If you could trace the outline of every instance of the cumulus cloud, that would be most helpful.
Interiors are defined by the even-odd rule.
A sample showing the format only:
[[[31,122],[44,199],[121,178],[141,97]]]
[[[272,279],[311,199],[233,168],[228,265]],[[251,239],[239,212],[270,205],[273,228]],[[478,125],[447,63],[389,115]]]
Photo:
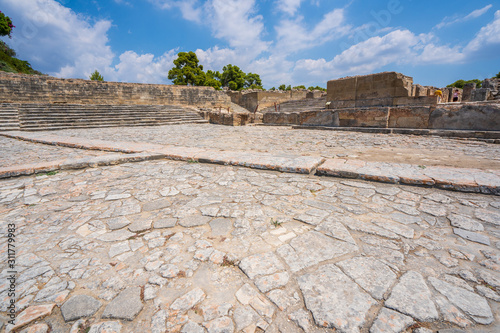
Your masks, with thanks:
[[[8,13],[15,23],[16,29],[12,39],[7,42],[16,50],[18,54],[27,55],[27,59],[35,68],[45,73],[59,77],[70,78],[88,78],[93,71],[97,69],[107,81],[121,81],[151,83],[169,83],[166,74],[173,65],[174,50],[167,51],[161,56],[156,58],[151,54],[140,55],[133,51],[126,51],[118,57],[118,63],[113,67],[116,56],[109,45],[108,32],[113,22],[106,20],[94,21],[88,18],[77,14],[54,0],[42,0],[38,1],[24,0],[4,0],[2,10]]]
[[[186,20],[195,21],[206,26],[213,36],[221,40],[221,45],[196,50],[200,62],[207,69],[219,70],[229,63],[236,65],[246,72],[259,73],[266,86],[277,86],[283,83],[313,85],[341,76],[375,72],[391,64],[409,64],[413,65],[462,63],[495,57],[500,53],[500,11],[496,12],[493,21],[485,25],[466,46],[443,44],[437,36],[437,31],[425,34],[417,34],[405,28],[380,29],[365,38],[357,40],[355,32],[363,27],[355,27],[350,24],[346,7],[327,12],[317,24],[308,26],[300,15],[296,14],[303,1],[287,2],[295,10],[280,17],[275,25],[276,37],[273,41],[264,40],[267,33],[264,18],[259,14],[256,0],[149,0],[162,8],[180,10]],[[26,55],[35,68],[49,74],[61,77],[77,77],[86,78],[96,69],[109,81],[121,81],[151,83],[168,83],[167,74],[179,49],[168,50],[161,55],[141,54],[134,50],[128,50],[119,55],[113,54],[108,37],[112,22],[108,20],[97,20],[77,14],[54,0],[3,0],[2,9],[12,17],[16,26],[16,31],[9,43],[19,54]],[[345,41],[352,41],[343,51],[333,53],[332,58],[300,59],[300,51],[312,50],[318,46],[337,47]],[[480,17],[492,7],[487,6],[464,16],[470,19]],[[275,4],[285,4],[285,0]]]
[[[184,19],[195,22],[200,23],[202,14],[202,8],[198,0],[148,0],[149,2],[154,4],[158,6],[159,8],[164,9],[171,9],[176,8],[180,10]]]
[[[226,40],[232,48],[245,48],[251,50],[255,57],[261,52],[267,49],[269,44],[261,39],[264,30],[263,17],[256,14],[255,0],[211,0],[206,3],[205,7],[207,16],[214,33],[215,37]]]
[[[305,25],[301,16],[295,19],[287,19],[283,20],[276,26],[277,38],[277,44],[275,48],[275,52],[288,54],[321,45],[332,40],[338,39],[347,34],[352,27],[345,22],[345,9],[336,9],[325,14],[322,20],[315,25],[312,29],[308,30]]]
[[[168,71],[173,67],[173,61],[177,56],[174,50],[170,50],[157,58],[152,54],[146,54],[140,55],[133,51],[127,51],[120,55],[119,60],[121,61],[113,68],[108,68],[107,71],[111,77],[115,77],[122,81],[142,83],[164,83],[168,82],[167,75]]]
[[[84,76],[96,67],[102,67],[111,65],[114,55],[108,44],[107,33],[111,26],[111,22],[107,20],[99,20],[94,22],[90,19],[76,14],[71,10],[52,0],[35,1],[23,0],[4,0],[2,10],[7,11],[15,23],[16,29],[12,39],[9,43],[19,54],[28,55],[30,61],[36,63],[38,68],[48,73],[67,77]]]
[[[303,0],[276,0],[276,7],[281,11],[289,15],[294,16],[297,11],[300,7]]]

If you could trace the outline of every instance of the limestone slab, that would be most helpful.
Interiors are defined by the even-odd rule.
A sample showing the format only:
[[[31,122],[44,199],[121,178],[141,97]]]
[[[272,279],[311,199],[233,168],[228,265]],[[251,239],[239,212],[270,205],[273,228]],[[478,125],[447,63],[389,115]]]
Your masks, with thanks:
[[[266,253],[253,255],[245,258],[241,260],[239,266],[245,273],[249,278],[253,279],[258,276],[263,275],[267,275],[275,273],[279,271],[284,270],[284,266],[278,258],[273,252],[268,252]]]
[[[407,316],[395,311],[384,307],[380,312],[375,321],[370,329],[370,333],[398,333],[403,331],[415,322],[411,317]]]
[[[326,260],[329,260],[350,253],[357,251],[358,246],[331,238],[315,231],[310,231],[295,238],[288,244],[281,246],[277,251],[280,256],[283,257],[286,262],[293,272],[312,266]]]
[[[398,276],[385,264],[378,260],[373,258],[361,257],[356,257],[356,258],[345,260],[336,264],[361,287],[369,293],[373,297],[378,300],[382,300],[384,295],[394,283]]]
[[[409,271],[401,277],[397,285],[393,289],[389,298],[385,303],[386,307],[393,309],[410,316],[420,321],[433,321],[438,319],[439,315],[434,303],[432,300],[432,295],[421,274],[414,271]]]
[[[475,321],[481,324],[487,325],[493,323],[493,315],[490,307],[485,298],[467,290],[453,285],[447,282],[442,281],[430,276],[429,281],[435,289],[448,298],[448,300],[467,314],[471,316]]]
[[[85,317],[89,317],[93,315],[98,311],[102,304],[101,302],[94,298],[90,296],[86,295],[77,295],[72,297],[61,306],[61,310],[63,317],[66,322],[76,320]]]
[[[139,313],[142,310],[143,306],[140,295],[142,290],[138,287],[129,287],[123,291],[108,304],[104,310],[102,318],[110,319],[133,320]]]
[[[298,277],[297,281],[304,297],[306,308],[312,312],[315,321],[318,326],[329,328],[335,328],[342,332],[359,332],[361,328],[366,322],[366,316],[369,310],[376,302],[370,295],[362,290],[335,265],[326,265],[319,268],[316,272],[303,275]]]

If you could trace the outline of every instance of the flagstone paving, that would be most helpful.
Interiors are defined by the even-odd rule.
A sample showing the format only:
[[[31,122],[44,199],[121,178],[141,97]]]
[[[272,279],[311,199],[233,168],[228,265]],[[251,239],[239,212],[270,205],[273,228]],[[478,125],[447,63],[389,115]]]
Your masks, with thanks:
[[[500,169],[500,145],[477,141],[463,140],[431,136],[423,136],[312,130],[295,130],[285,126],[227,126],[208,124],[185,124],[155,127],[133,127],[126,130],[119,128],[78,129],[44,132],[59,135],[111,141],[147,142],[152,144],[171,145],[233,151],[242,151],[265,152],[276,154],[284,153],[331,158],[336,157],[374,162],[406,163],[429,166],[433,165],[485,169]]]
[[[432,188],[379,183],[184,161],[152,160],[76,170],[60,170],[57,174],[0,179],[0,225],[5,231],[8,224],[15,224],[17,319],[15,328],[8,324],[7,237],[1,237],[0,325],[4,331],[51,332],[401,332],[498,332],[500,327],[500,200],[498,196],[448,191]]]
[[[152,128],[116,128],[28,133],[9,132],[23,138],[67,147],[40,144],[0,137],[2,158],[0,186],[0,225],[6,236],[8,224],[15,224],[17,318],[14,326],[8,323],[9,277],[7,237],[1,237],[0,332],[417,332],[499,332],[500,324],[500,197],[459,191],[500,194],[498,145],[430,137],[297,130],[281,127],[226,127],[206,125],[178,125]],[[405,156],[424,165],[404,164]],[[359,178],[378,182],[348,179],[341,177]],[[403,186],[396,183],[427,186]]]
[[[102,156],[111,154],[108,152],[96,150],[79,149],[75,149],[58,146],[32,143],[28,142],[0,136],[0,168],[21,165],[54,161],[55,160],[60,160],[81,158]]]

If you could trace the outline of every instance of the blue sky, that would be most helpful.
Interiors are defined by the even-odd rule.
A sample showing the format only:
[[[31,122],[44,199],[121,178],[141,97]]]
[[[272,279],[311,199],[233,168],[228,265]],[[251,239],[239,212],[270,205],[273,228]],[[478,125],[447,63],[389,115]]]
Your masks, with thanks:
[[[195,51],[205,69],[221,70],[225,64],[237,65],[245,71],[260,74],[266,88],[283,84],[325,86],[327,81],[341,77],[388,71],[397,71],[413,77],[416,84],[444,86],[457,80],[491,77],[500,71],[500,1],[466,1],[386,0],[378,1],[356,0],[93,0],[0,0],[0,10],[12,18],[15,26],[12,39],[2,38],[17,51],[19,57],[30,62],[34,68],[50,75],[67,78],[86,78],[96,69],[109,81],[116,81],[171,84],[166,75],[179,51]]]

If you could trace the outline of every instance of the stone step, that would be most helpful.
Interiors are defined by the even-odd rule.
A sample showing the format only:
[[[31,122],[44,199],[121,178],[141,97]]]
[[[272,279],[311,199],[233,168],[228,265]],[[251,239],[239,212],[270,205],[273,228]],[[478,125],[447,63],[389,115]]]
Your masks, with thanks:
[[[149,124],[133,124],[129,123],[117,124],[110,124],[88,125],[80,125],[80,124],[73,126],[54,126],[40,127],[26,128],[22,127],[21,130],[32,131],[45,131],[56,130],[84,128],[95,128],[118,127],[123,127],[146,126],[157,126],[166,125],[189,124],[204,124],[210,122],[207,120],[191,120],[189,121],[177,121],[161,123]]]
[[[35,120],[37,121],[30,120],[24,121],[20,121],[20,125],[23,127],[34,126],[40,126],[46,124],[63,124],[70,125],[74,123],[81,124],[92,124],[115,123],[132,123],[136,124],[141,123],[157,123],[175,121],[181,120],[185,121],[194,120],[198,120],[201,118],[187,117],[174,117],[166,119],[131,119],[133,120],[126,119],[109,119],[104,121],[99,119],[93,120],[84,119],[76,120],[63,120],[59,119],[49,120]]]
[[[53,129],[107,127],[120,126],[155,126],[167,124],[183,123],[206,122],[193,108],[174,105],[113,105],[91,104],[87,105],[77,104],[20,104],[0,103],[0,126],[5,129],[41,130]]]
[[[174,113],[172,114],[159,114],[137,115],[121,115],[117,114],[105,115],[97,115],[93,114],[85,115],[86,114],[78,115],[66,115],[62,114],[58,115],[46,115],[48,116],[40,115],[21,115],[18,119],[27,119],[31,120],[44,119],[102,119],[116,119],[114,118],[123,119],[143,119],[148,118],[157,119],[173,117],[181,117],[185,116],[192,117],[200,117],[196,114]]]

